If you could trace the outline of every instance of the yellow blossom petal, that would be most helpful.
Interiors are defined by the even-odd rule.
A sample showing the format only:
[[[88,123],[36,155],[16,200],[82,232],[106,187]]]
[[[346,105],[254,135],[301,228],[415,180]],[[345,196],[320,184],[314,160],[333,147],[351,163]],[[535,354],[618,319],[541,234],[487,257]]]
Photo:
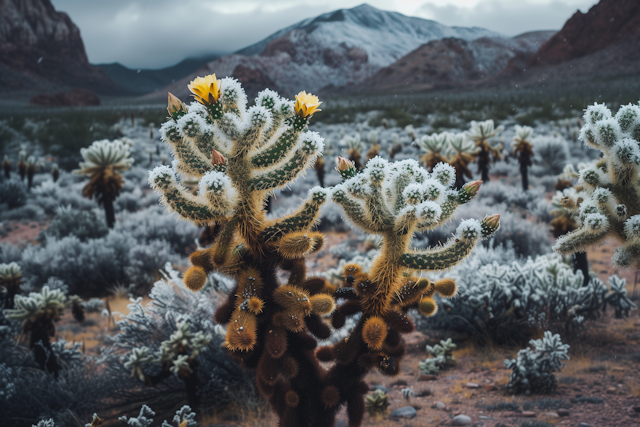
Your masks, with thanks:
[[[319,98],[316,96],[311,94],[307,94],[306,91],[301,91],[296,97],[296,102],[294,107],[297,115],[303,117],[308,117],[312,115],[317,111],[322,111],[317,108],[323,102],[319,102]]]

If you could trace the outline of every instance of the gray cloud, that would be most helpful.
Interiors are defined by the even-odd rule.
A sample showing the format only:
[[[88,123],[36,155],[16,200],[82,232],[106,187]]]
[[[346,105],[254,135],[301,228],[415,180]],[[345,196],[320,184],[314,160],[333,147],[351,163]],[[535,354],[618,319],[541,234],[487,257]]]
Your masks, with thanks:
[[[340,8],[347,8],[362,4],[364,0],[248,0],[52,0],[56,9],[66,12],[80,29],[90,61],[94,63],[119,62],[133,68],[158,68],[174,64],[187,57],[211,54],[227,54],[259,41],[272,33],[301,20]],[[394,10],[439,21],[447,25],[468,26],[479,26],[510,35],[537,29],[559,29],[568,17],[579,7],[586,11],[596,0],[481,0],[474,6],[466,6],[467,0],[438,0],[420,5],[420,1],[390,0],[367,0],[370,4],[381,9]]]
[[[462,7],[451,4],[441,5],[430,3],[423,4],[416,12],[417,16],[435,20],[446,25],[484,27],[511,36],[534,30],[559,30],[570,16],[572,16],[578,9],[585,11],[598,1],[592,0],[573,0],[565,1],[553,0],[545,3],[522,0],[484,0],[471,7]]]

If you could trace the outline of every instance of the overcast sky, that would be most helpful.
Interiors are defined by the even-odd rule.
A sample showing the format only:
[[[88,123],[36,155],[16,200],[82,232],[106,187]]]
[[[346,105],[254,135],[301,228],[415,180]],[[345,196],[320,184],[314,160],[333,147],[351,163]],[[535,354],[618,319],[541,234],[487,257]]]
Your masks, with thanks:
[[[362,4],[363,0],[162,0],[52,0],[56,9],[67,13],[80,29],[90,61],[94,63],[118,62],[133,68],[158,68],[171,65],[187,57],[216,53],[223,54],[232,52],[254,43],[276,31],[304,19],[337,9],[353,7]],[[515,35],[526,31],[560,29],[566,20],[579,9],[585,13],[597,0],[368,0],[369,4],[378,8],[438,21],[446,25],[483,27],[507,35]]]

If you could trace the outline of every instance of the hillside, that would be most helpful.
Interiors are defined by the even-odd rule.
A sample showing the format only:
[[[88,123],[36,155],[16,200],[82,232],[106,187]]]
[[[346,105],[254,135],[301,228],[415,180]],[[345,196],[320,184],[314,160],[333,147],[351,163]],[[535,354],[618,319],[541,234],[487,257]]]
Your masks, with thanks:
[[[481,28],[449,27],[433,21],[380,10],[366,4],[350,9],[342,9],[300,22],[277,32],[263,40],[234,54],[220,58],[185,78],[163,89],[182,97],[187,96],[186,84],[197,75],[214,72],[219,76],[233,76],[239,79],[250,93],[261,89],[268,85],[290,96],[302,89],[314,91],[339,91],[346,86],[356,84],[371,76],[381,68],[389,65],[419,46],[434,40],[453,37],[468,41],[483,37],[497,37],[497,33]]]

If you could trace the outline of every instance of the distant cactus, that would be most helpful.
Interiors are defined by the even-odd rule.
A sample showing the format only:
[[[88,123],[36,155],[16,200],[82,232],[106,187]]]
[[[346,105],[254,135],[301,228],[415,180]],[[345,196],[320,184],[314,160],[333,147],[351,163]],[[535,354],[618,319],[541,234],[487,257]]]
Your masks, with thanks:
[[[81,323],[85,320],[85,311],[82,300],[78,295],[74,295],[69,298],[69,303],[71,303],[72,310],[72,314],[75,320]]]
[[[446,340],[442,340],[438,345],[425,347],[432,357],[427,359],[419,364],[420,373],[422,374],[433,375],[438,374],[441,369],[447,369],[457,364],[456,359],[452,355],[452,351],[457,347],[452,341],[450,337]]]
[[[22,182],[23,182],[26,177],[27,171],[27,164],[25,161],[26,155],[26,151],[20,149],[19,154],[19,158],[18,163],[17,165],[19,174]]]
[[[28,190],[30,190],[33,184],[33,180],[36,170],[37,165],[36,160],[34,156],[30,156],[27,158],[26,165],[26,170],[28,186]]]
[[[318,179],[319,183],[321,187],[324,187],[325,167],[325,161],[323,157],[319,157],[315,160],[314,167],[315,172],[316,170],[316,175]]]
[[[119,140],[110,141],[106,140],[95,141],[89,148],[80,149],[85,162],[80,162],[80,168],[73,173],[89,176],[90,180],[83,190],[83,195],[88,198],[95,198],[105,211],[107,227],[113,228],[115,221],[115,213],[113,203],[118,196],[124,183],[121,172],[129,169],[134,161],[129,152],[129,146]]]
[[[362,378],[374,367],[389,375],[397,374],[404,347],[400,334],[414,329],[405,312],[413,307],[431,315],[436,309],[433,295],[454,296],[456,284],[446,279],[435,283],[411,275],[413,270],[440,270],[456,264],[471,252],[479,239],[493,234],[499,226],[497,215],[481,222],[468,219],[459,226],[457,238],[444,247],[430,252],[414,252],[408,247],[414,230],[432,228],[448,220],[458,205],[468,202],[478,191],[479,183],[469,184],[459,191],[449,189],[455,180],[452,167],[439,164],[430,175],[413,160],[390,165],[376,156],[359,175],[353,162],[340,158],[337,169],[346,181],[332,192],[319,187],[312,188],[304,205],[286,217],[270,220],[265,217],[264,200],[274,189],[284,187],[310,167],[323,148],[323,139],[306,126],[320,104],[318,98],[301,91],[294,104],[269,90],[260,92],[253,107],[247,108],[244,92],[238,81],[230,78],[219,80],[213,75],[191,81],[190,88],[198,101],[188,107],[175,99],[169,101],[170,120],[161,127],[162,137],[176,155],[174,167],[159,166],[150,173],[149,182],[162,196],[162,202],[182,217],[198,224],[222,223],[222,229],[213,245],[190,255],[191,266],[184,275],[184,284],[194,291],[204,288],[208,273],[215,270],[234,277],[237,283],[226,302],[216,310],[215,320],[226,327],[225,348],[244,367],[256,370],[257,389],[269,400],[283,427],[321,427],[333,425],[340,406],[347,405],[350,426],[360,426],[365,409],[364,396],[369,390]],[[358,227],[383,236],[382,255],[375,259],[369,275],[356,266],[347,266],[342,289],[331,285],[323,277],[306,278],[305,256],[323,248],[324,236],[311,230],[329,193],[343,207],[348,218]],[[360,311],[364,313],[349,339],[314,352],[318,339],[328,339],[332,332],[323,317],[333,313],[333,327],[340,328],[347,317]],[[178,172],[200,178],[198,195],[189,194],[178,181]],[[278,282],[277,268],[290,272],[286,284]],[[327,371],[318,360],[337,362]],[[347,300],[335,310],[335,300]]]
[[[5,309],[4,314],[6,318],[11,320],[22,321],[22,331],[30,335],[30,347],[33,351],[36,362],[45,370],[56,375],[60,368],[57,358],[51,347],[50,337],[54,336],[55,332],[54,322],[58,320],[63,313],[66,297],[60,290],[51,291],[48,286],[44,286],[40,292],[32,292],[26,297],[19,295],[15,295],[15,309]]]
[[[346,152],[349,156],[349,160],[353,162],[357,170],[362,169],[361,156],[361,151],[364,149],[364,145],[361,139],[359,134],[355,134],[355,135],[345,138],[345,142],[347,146]]]
[[[603,156],[579,171],[580,177],[578,183],[582,191],[573,193],[566,193],[561,202],[563,207],[577,214],[581,223],[578,229],[560,237],[553,248],[561,254],[568,254],[584,251],[589,247],[603,242],[611,237],[623,242],[615,251],[612,261],[616,266],[640,268],[640,106],[631,104],[621,107],[614,118],[605,104],[596,104],[588,107],[584,115],[585,125],[581,130],[580,137],[588,146],[602,151]]]
[[[449,140],[452,153],[447,161],[455,168],[456,176],[455,189],[461,189],[466,182],[465,177],[472,179],[472,174],[469,168],[469,164],[476,160],[479,149],[475,147],[474,143],[468,139],[466,134],[462,133],[450,135]]]
[[[501,159],[502,144],[491,140],[505,129],[501,126],[494,128],[494,120],[487,120],[482,122],[471,121],[471,129],[467,132],[468,138],[475,142],[475,146],[479,149],[477,156],[478,171],[481,175],[481,179],[485,182],[489,182],[489,173],[490,163],[492,162],[491,157],[494,161]]]
[[[22,271],[19,265],[14,262],[6,264],[0,264],[0,285],[2,288],[4,303],[4,308],[14,308],[14,297],[18,294],[22,280]]]
[[[394,133],[392,136],[391,147],[388,154],[390,159],[394,159],[396,154],[402,152],[403,146],[399,141],[398,135]]]
[[[444,132],[439,134],[425,135],[420,138],[417,143],[427,153],[420,157],[420,160],[430,172],[438,163],[444,163],[448,162],[447,156],[449,149],[449,133]]]
[[[523,190],[527,191],[529,187],[528,174],[528,168],[532,165],[533,151],[531,141],[533,130],[530,126],[523,126],[523,127],[516,125],[515,130],[516,134],[514,138],[513,146],[514,148],[513,152],[520,164],[520,168]]]
[[[10,161],[7,155],[4,155],[4,160],[3,158],[2,166],[6,180],[10,179],[12,166]]]
[[[51,169],[51,173],[53,182],[56,183],[59,178],[60,171],[57,163],[53,163]]]
[[[389,400],[389,396],[384,391],[377,389],[372,393],[367,395],[365,401],[365,408],[370,416],[374,417],[382,415],[386,413],[388,408],[390,404]]]

